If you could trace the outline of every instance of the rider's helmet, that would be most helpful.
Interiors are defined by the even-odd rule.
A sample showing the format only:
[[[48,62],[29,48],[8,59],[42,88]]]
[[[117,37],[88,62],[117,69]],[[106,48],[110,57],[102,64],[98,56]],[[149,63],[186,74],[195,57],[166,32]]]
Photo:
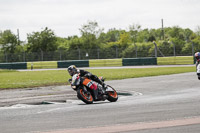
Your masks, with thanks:
[[[200,57],[200,53],[198,52],[195,53],[195,57],[198,61]]]
[[[75,67],[77,66],[74,65],[72,65],[68,67],[68,73],[72,76],[80,71]]]

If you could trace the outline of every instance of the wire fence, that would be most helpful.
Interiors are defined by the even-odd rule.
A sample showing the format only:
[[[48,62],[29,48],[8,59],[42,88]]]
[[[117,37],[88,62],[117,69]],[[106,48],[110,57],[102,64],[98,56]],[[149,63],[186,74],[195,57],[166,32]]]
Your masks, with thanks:
[[[131,58],[152,57],[157,57],[178,56],[193,56],[194,52],[194,48],[192,46],[191,49],[187,51],[189,52],[181,52],[180,48],[171,47],[173,48],[159,48],[155,45],[154,47],[148,47],[140,49],[136,47],[134,47],[131,49],[122,49],[115,47],[117,48],[103,49],[86,49],[66,50],[62,50],[46,52],[41,51],[39,52],[31,52],[13,53],[9,53],[4,51],[0,51],[0,63],[13,62],[24,62],[43,61],[51,61],[72,60],[79,60],[100,59],[104,59],[125,58]]]

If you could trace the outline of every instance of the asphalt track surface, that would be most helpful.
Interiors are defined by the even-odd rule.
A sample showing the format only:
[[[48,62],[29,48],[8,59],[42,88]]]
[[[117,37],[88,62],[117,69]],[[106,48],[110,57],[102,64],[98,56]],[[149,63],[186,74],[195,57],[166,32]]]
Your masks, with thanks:
[[[52,104],[43,104],[39,105],[27,104],[22,104],[22,103],[28,99],[19,100],[21,104],[16,104],[12,105],[17,98],[14,100],[7,101],[6,103],[10,103],[10,106],[5,106],[5,103],[0,109],[0,132],[3,133],[68,133],[78,133],[82,132],[91,133],[163,133],[200,133],[200,82],[194,72],[189,73],[171,75],[150,77],[127,79],[123,80],[107,81],[106,83],[114,87],[119,93],[119,101],[112,103],[105,101],[97,102],[91,105],[87,105],[76,98],[75,92],[73,92],[69,86],[63,87],[65,91],[62,90],[60,94],[57,94],[55,98],[61,98],[58,100],[67,100],[67,102],[55,102]],[[73,95],[63,95],[62,94],[65,92]],[[37,99],[41,100],[39,95]],[[4,103],[6,98],[4,96]],[[3,101],[1,97],[0,102]],[[51,98],[54,95],[50,95]],[[62,95],[62,97],[58,96]]]

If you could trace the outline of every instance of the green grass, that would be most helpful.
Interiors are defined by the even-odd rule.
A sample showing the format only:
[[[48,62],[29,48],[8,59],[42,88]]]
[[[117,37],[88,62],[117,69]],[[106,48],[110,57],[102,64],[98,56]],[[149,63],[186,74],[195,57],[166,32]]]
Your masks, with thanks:
[[[0,71],[0,89],[17,88],[21,88],[32,87],[40,86],[61,85],[65,85],[70,77],[67,72],[66,70],[49,70],[47,71],[24,71],[20,72],[16,71]],[[165,75],[181,73],[190,72],[195,72],[195,67],[165,67],[162,67],[158,68],[140,68],[120,69],[97,69],[87,70],[89,71],[96,75],[100,76],[104,76],[107,80],[116,80],[129,78],[144,77],[150,76]]]
[[[0,75],[1,73],[12,72],[16,72],[13,70],[1,69],[0,70]]]
[[[27,69],[31,69],[31,65],[33,65],[33,69],[44,69],[53,68],[57,68],[57,61],[43,61],[41,62],[27,62]]]
[[[54,71],[48,70],[50,71],[25,71],[21,72],[17,71],[13,72],[6,72],[0,73],[0,88],[19,88],[32,87],[41,86],[52,85],[65,84],[67,81],[69,77],[67,71]]]
[[[193,56],[175,56],[171,57],[158,57],[157,60],[157,64],[160,65],[180,65],[183,64],[181,65],[188,64],[194,64],[194,61]]]

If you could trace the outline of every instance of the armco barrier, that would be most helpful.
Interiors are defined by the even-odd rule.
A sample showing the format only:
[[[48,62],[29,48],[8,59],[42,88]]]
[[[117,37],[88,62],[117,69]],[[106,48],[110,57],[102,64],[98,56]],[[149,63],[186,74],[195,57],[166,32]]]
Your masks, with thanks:
[[[195,63],[195,60],[192,55],[187,57],[165,57],[151,58],[153,57],[145,58],[132,58],[114,59],[109,59],[91,60],[75,60],[57,61],[53,61],[35,62],[26,62],[6,63],[0,63],[0,69],[31,69],[31,68],[35,69],[54,68],[66,68],[71,65],[75,65],[78,67],[95,67],[114,66],[127,66],[146,65],[165,65],[184,64],[191,64]]]
[[[18,62],[20,63],[0,63],[0,69],[27,69],[27,63],[22,63]]]
[[[157,58],[125,58],[122,60],[123,66],[128,66],[143,65],[157,65]]]
[[[70,61],[58,61],[57,64],[58,68],[66,68],[71,65],[75,65],[77,67],[89,67],[89,61],[87,60],[70,60],[72,61],[68,60]]]

